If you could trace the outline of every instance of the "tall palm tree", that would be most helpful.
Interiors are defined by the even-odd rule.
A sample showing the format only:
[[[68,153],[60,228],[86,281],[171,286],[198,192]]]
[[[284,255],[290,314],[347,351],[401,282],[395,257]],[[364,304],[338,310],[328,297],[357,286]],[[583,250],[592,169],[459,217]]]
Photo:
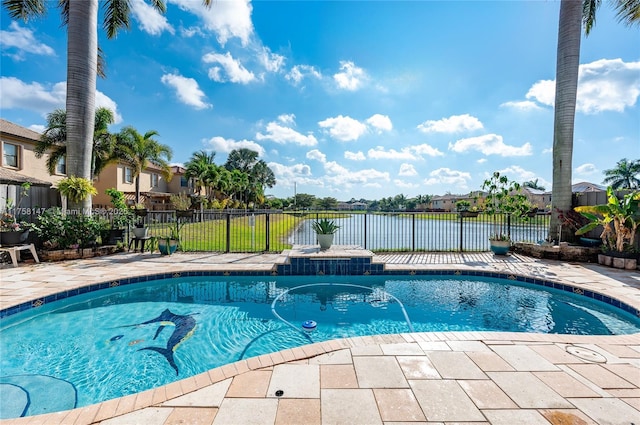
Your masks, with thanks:
[[[132,167],[135,180],[135,202],[140,203],[140,176],[142,172],[148,164],[152,164],[160,168],[165,178],[170,179],[171,175],[171,170],[168,162],[172,156],[172,151],[170,147],[160,143],[152,137],[159,135],[157,131],[151,130],[142,135],[134,128],[129,126],[122,129],[118,136],[118,146],[119,154],[124,158],[126,163]]]
[[[37,158],[41,158],[45,153],[49,152],[49,156],[46,163],[50,174],[54,174],[58,163],[67,155],[67,130],[66,123],[67,115],[65,109],[57,109],[47,115],[47,126],[43,134],[38,142],[34,151]],[[93,136],[92,140],[93,144],[91,162],[91,172],[92,178],[97,178],[103,169],[109,164],[115,162],[119,159],[115,150],[115,138],[108,130],[108,125],[113,124],[114,120],[114,114],[110,109],[102,107],[96,109],[95,116]]]
[[[559,214],[572,208],[572,194],[571,190],[573,141],[581,36],[581,23],[584,27],[586,34],[589,34],[595,23],[596,11],[602,0],[561,0],[557,52],[555,105],[554,112],[552,211],[549,230],[549,239],[556,240],[561,236],[559,230],[560,221]],[[619,19],[629,25],[640,22],[640,0],[612,0]]]
[[[629,161],[625,158],[618,161],[615,168],[603,171],[606,177],[603,181],[603,184],[609,185],[614,189],[640,189],[640,160],[633,160]]]
[[[537,179],[533,180],[527,181],[522,184],[523,187],[528,188],[545,191],[545,187],[540,185],[539,185],[538,181],[539,179],[535,178]]]
[[[245,173],[249,173],[253,166],[257,163],[258,159],[258,152],[251,150],[247,148],[243,148],[239,149],[233,150],[229,153],[227,160],[225,164],[225,168],[231,171],[237,169]]]
[[[97,26],[98,22],[98,0],[58,0],[58,4],[61,10],[62,24],[67,27],[67,89],[66,102],[67,151],[66,162],[69,175],[90,179],[92,175],[92,155],[95,106],[96,76],[99,71],[98,62]],[[130,27],[130,2],[119,0],[105,0],[103,25],[109,39],[115,38],[119,29]],[[49,0],[3,0],[3,4],[12,18],[26,21],[31,18],[45,16]],[[162,14],[166,11],[164,0],[151,0],[151,5]],[[91,197],[88,197],[81,205],[72,205],[90,214]],[[210,6],[213,0],[203,0],[204,6]]]

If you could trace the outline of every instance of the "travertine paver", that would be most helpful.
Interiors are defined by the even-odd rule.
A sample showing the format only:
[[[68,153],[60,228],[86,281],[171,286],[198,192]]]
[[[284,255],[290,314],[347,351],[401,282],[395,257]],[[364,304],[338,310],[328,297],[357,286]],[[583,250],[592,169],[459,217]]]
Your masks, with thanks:
[[[562,371],[556,372],[532,372],[535,376],[556,392],[563,397],[598,397],[599,394],[566,373]]]
[[[296,425],[300,424],[311,425],[321,425],[320,398],[316,399],[281,399],[278,404],[277,414],[276,418],[275,425]]]
[[[321,401],[322,425],[375,425],[382,424],[382,420],[379,413],[372,389],[321,389]]]
[[[217,408],[186,408],[174,408],[164,424],[165,425],[180,425],[184,424],[195,425],[211,425],[217,413]]]
[[[611,372],[599,364],[578,364],[574,365],[569,365],[570,368],[600,387],[604,389],[631,388],[635,387],[632,383]]]
[[[518,406],[493,382],[489,380],[460,380],[458,383],[472,400],[479,409],[500,409],[517,408]]]
[[[248,398],[257,397],[266,397],[272,372],[264,370],[254,370],[234,377],[226,395],[226,397]]]
[[[530,425],[549,425],[549,422],[537,410],[484,410],[483,412],[492,425],[513,425],[517,424]]]
[[[275,366],[273,372],[267,393],[267,397],[298,398],[319,398],[320,394],[320,365],[298,364],[282,364]],[[282,390],[282,395],[280,396],[275,393]]]
[[[358,388],[358,383],[355,372],[354,366],[351,364],[339,364],[335,365],[331,364],[320,364],[320,380],[321,388]]]
[[[394,357],[370,356],[372,357],[354,357],[353,360],[358,381],[360,388],[408,388],[409,386],[399,365]]]
[[[491,371],[512,371],[516,370],[497,354],[491,351],[492,352],[467,352],[466,354],[473,362],[477,364],[480,369],[486,372]]]
[[[437,351],[427,353],[427,355],[440,375],[445,379],[489,379],[482,370],[462,352],[447,352]]]
[[[150,425],[163,424],[171,414],[173,410],[172,408],[158,408],[150,407],[121,416],[115,417],[101,422],[101,425],[129,425],[133,424],[142,425]]]
[[[500,345],[495,345],[490,348],[506,361],[518,371],[556,371],[559,369],[539,354],[527,346],[519,345],[508,346]]]
[[[455,380],[410,380],[409,382],[417,400],[426,416],[428,421],[463,422],[484,421],[485,418],[480,411]]]
[[[162,404],[165,406],[196,407],[200,406],[219,407],[227,392],[233,379],[227,379],[227,380],[214,384],[176,398],[174,398]]]
[[[594,420],[600,425],[627,425],[640,423],[640,411],[637,410],[620,400],[611,398],[600,398],[596,399],[590,398],[572,398],[568,400]]]
[[[438,379],[442,378],[427,356],[423,354],[422,356],[400,356],[396,358],[404,374],[407,379]]]
[[[536,377],[530,372],[488,372],[489,377],[514,401],[522,408],[568,408],[573,407],[566,400]]]
[[[413,393],[410,389],[373,389],[374,394],[382,420],[386,422],[390,421],[407,422],[424,421],[426,419]]]
[[[278,403],[277,399],[253,399],[231,398],[225,398],[218,411],[213,423],[215,425],[261,425],[274,423],[275,421]]]

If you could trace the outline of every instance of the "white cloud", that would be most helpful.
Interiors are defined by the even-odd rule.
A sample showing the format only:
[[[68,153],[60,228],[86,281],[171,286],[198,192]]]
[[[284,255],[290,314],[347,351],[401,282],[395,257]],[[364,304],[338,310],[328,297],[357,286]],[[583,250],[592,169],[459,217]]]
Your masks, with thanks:
[[[539,105],[532,101],[527,100],[525,101],[510,101],[502,103],[499,107],[503,107],[515,109],[522,111],[543,110]]]
[[[240,61],[233,58],[229,51],[223,55],[218,53],[209,53],[203,56],[203,62],[208,63],[219,64],[220,66],[215,66],[209,69],[209,77],[216,82],[223,82],[230,81],[234,83],[247,84],[255,80],[256,78],[254,74],[246,69],[240,62]]]
[[[352,61],[340,61],[340,68],[341,72],[337,73],[333,76],[338,88],[347,90],[354,91],[362,87],[367,78],[365,71],[361,68],[357,67]]]
[[[317,140],[312,134],[304,135],[289,127],[284,126],[276,122],[269,122],[266,127],[266,135],[259,132],[255,135],[257,140],[270,140],[281,144],[292,143],[304,146],[314,146],[318,144]],[[295,124],[293,120],[294,115],[282,115],[278,117],[281,122],[287,122],[291,124]]]
[[[314,78],[318,80],[322,78],[322,74],[314,67],[309,65],[297,65],[291,68],[290,72],[285,75],[285,79],[290,82],[295,86],[299,84],[305,78]]]
[[[576,110],[586,114],[594,114],[605,111],[623,112],[627,108],[636,105],[640,92],[640,62],[625,62],[620,59],[601,59],[590,63],[580,65],[579,74]],[[532,99],[541,104],[553,107],[555,100],[555,80],[543,80],[535,83],[526,94],[527,99]]]
[[[394,185],[400,188],[407,189],[411,189],[419,187],[419,185],[415,183],[406,182],[402,180],[398,179],[394,179],[393,181]]]
[[[295,126],[295,114],[282,114],[277,117],[278,121],[282,122],[283,124]]]
[[[460,188],[466,188],[468,180],[471,180],[471,175],[467,172],[452,170],[446,167],[444,167],[435,170],[429,173],[429,178],[424,180],[424,185],[431,185],[442,184],[450,186],[456,186]]]
[[[326,155],[320,151],[316,149],[314,149],[306,153],[306,158],[319,161],[319,162],[326,163]]]
[[[212,104],[206,103],[203,99],[206,97],[204,93],[200,88],[196,80],[191,78],[184,77],[178,74],[166,74],[161,77],[161,82],[174,89],[179,100],[186,105],[192,106],[196,109],[204,109],[211,108]]]
[[[377,146],[369,150],[367,154],[368,158],[373,159],[406,160],[414,161],[421,159],[419,156],[412,152],[407,148],[403,148],[400,152],[392,148],[386,151],[383,146]]]
[[[481,158],[476,161],[478,164],[482,164],[488,161],[487,160],[486,158]]]
[[[294,187],[294,184],[303,185],[324,186],[324,183],[321,178],[312,178],[311,167],[305,164],[284,165],[276,162],[270,162],[266,165],[273,171],[279,186],[288,187]]]
[[[366,122],[380,132],[385,131],[391,131],[393,127],[392,123],[389,117],[385,115],[378,114],[374,114],[374,115],[367,119]]]
[[[357,161],[362,161],[366,160],[366,156],[364,155],[362,151],[355,152],[345,151],[344,154],[344,158],[347,159]]]
[[[333,138],[343,142],[356,140],[368,131],[366,125],[348,116],[339,115],[339,116],[326,119],[318,123],[320,127],[327,128],[330,135]]]
[[[338,187],[350,188],[354,184],[362,185],[372,183],[372,181],[380,180],[388,182],[390,179],[388,172],[382,172],[375,169],[369,169],[354,171],[349,170],[334,161],[325,162],[324,166],[326,173],[325,180],[329,183]]]
[[[173,35],[175,32],[174,28],[169,24],[167,18],[150,5],[141,0],[131,0],[130,4],[131,6],[131,12],[134,17],[139,23],[139,28],[143,31],[155,36],[157,36],[166,31]]]
[[[486,135],[458,140],[454,143],[449,143],[449,149],[456,152],[461,153],[472,151],[478,151],[486,155],[499,155],[504,157],[519,156],[527,156],[532,154],[532,146],[528,142],[519,147],[511,146],[504,144],[502,136],[494,134],[486,134]]]
[[[60,82],[47,87],[35,82],[31,83],[26,83],[14,77],[0,77],[0,105],[0,109],[23,109],[36,112],[44,116],[55,109],[66,107],[66,82]],[[118,111],[116,102],[100,91],[96,91],[96,107],[105,107],[111,109],[114,114],[114,120],[117,125],[122,121],[122,117]]]
[[[542,154],[549,154],[553,152],[553,148],[545,148],[542,150]]]
[[[252,8],[250,0],[219,1],[213,2],[210,8],[203,6],[201,1],[187,0],[168,0],[168,3],[178,5],[180,8],[198,16],[204,23],[205,29],[215,32],[217,36],[217,40],[223,47],[230,38],[239,38],[243,46],[247,46],[253,33],[253,25],[251,19]]]
[[[272,72],[279,72],[284,65],[285,61],[285,57],[281,55],[277,54],[271,52],[269,48],[263,46],[261,51],[258,54],[258,60],[267,71]]]
[[[414,152],[418,155],[420,156],[425,155],[432,157],[441,156],[445,155],[444,154],[436,148],[433,147],[427,144],[422,144],[418,145],[410,146],[409,149]]]
[[[40,42],[35,39],[33,31],[25,27],[21,27],[17,21],[12,21],[9,26],[9,30],[0,30],[0,40],[2,40],[1,50],[5,50],[9,48],[14,48],[18,50],[18,52],[10,56],[16,60],[24,60],[24,53],[30,53],[38,55],[51,56],[55,56],[55,51],[49,46]]]
[[[428,120],[416,127],[423,132],[428,133],[434,132],[441,133],[457,133],[467,131],[479,130],[483,128],[483,124],[477,118],[467,114],[455,115],[448,118],[443,118],[439,120]]]
[[[256,143],[252,141],[246,140],[236,141],[232,139],[226,139],[220,136],[216,136],[204,141],[208,148],[215,150],[217,152],[228,153],[234,150],[245,148],[258,152],[259,156],[263,156],[265,152],[263,147]]]
[[[412,164],[402,163],[400,167],[398,175],[401,176],[414,176],[418,174],[413,165]]]
[[[575,173],[577,174],[586,176],[593,175],[599,172],[599,171],[594,164],[589,163],[585,163],[575,168]]]

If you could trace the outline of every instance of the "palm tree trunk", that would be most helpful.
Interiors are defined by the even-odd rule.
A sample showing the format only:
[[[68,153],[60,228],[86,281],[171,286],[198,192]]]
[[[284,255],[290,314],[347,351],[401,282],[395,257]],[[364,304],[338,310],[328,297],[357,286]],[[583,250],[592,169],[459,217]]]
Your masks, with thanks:
[[[581,36],[582,0],[561,0],[560,11],[557,54],[553,152],[552,216],[550,221],[549,240],[565,240],[566,235],[561,233],[559,225],[558,210],[565,211],[572,209],[572,159],[574,126],[577,92]]]
[[[69,0],[68,44],[66,115],[67,137],[67,170],[69,175],[85,178],[91,180],[92,176],[91,171],[92,145],[95,116],[95,100],[97,65],[97,34],[98,0]],[[91,196],[83,202],[70,207],[75,208],[80,208],[83,214],[91,215]]]
[[[140,175],[139,173],[137,177],[136,175],[135,184],[135,202],[137,205],[140,201]]]

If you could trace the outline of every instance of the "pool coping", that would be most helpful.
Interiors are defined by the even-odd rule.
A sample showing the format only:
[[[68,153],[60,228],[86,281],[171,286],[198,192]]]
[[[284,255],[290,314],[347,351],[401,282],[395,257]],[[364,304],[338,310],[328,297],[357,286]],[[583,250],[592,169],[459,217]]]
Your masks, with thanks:
[[[620,336],[582,336],[550,334],[509,333],[495,332],[443,332],[439,333],[421,333],[351,338],[318,343],[239,361],[148,391],[68,411],[2,421],[9,424],[40,423],[92,423],[164,403],[174,398],[250,371],[262,369],[285,363],[295,362],[346,348],[372,344],[414,342],[424,340],[433,341],[466,340],[470,341],[541,342],[592,344],[596,341],[604,341],[608,344],[620,344],[630,346],[640,346],[640,333]],[[561,285],[577,289],[594,293],[613,291],[614,297],[606,296],[621,301],[637,311],[640,304],[640,275],[636,272],[620,273],[614,270],[592,265],[576,264],[550,260],[524,259],[534,265],[523,268],[543,277],[540,267],[554,268],[557,279]],[[501,273],[510,276],[521,276],[522,270],[512,262],[503,262],[495,268],[503,272],[490,271],[476,265],[462,264],[395,264],[391,261],[386,263],[390,275],[404,274],[408,276],[438,274],[448,271],[455,275],[453,268],[468,275],[472,273]],[[29,270],[19,270],[9,273],[2,270],[2,280],[20,277],[11,281],[15,283],[23,282],[28,275],[51,264],[28,266]],[[198,265],[199,270],[193,273],[232,273],[233,264],[222,262],[215,267]],[[262,271],[252,272],[235,267],[235,272],[248,273],[252,276],[270,276],[269,267],[261,264]],[[174,271],[160,274],[172,277],[177,272],[184,273],[184,267],[176,267],[176,262],[164,263]],[[100,284],[95,282],[86,282],[67,291],[80,291],[80,288]],[[81,271],[84,260],[76,260],[75,264]],[[150,276],[142,271],[132,279]],[[188,263],[193,257],[186,254],[181,259]],[[54,294],[44,292],[40,298],[50,297]],[[590,279],[584,275],[594,274],[601,277]],[[271,271],[276,261],[271,258]],[[140,258],[127,254],[128,258]],[[456,256],[448,253],[447,258]],[[259,263],[249,263],[255,266]],[[4,296],[2,304],[6,301]]]

